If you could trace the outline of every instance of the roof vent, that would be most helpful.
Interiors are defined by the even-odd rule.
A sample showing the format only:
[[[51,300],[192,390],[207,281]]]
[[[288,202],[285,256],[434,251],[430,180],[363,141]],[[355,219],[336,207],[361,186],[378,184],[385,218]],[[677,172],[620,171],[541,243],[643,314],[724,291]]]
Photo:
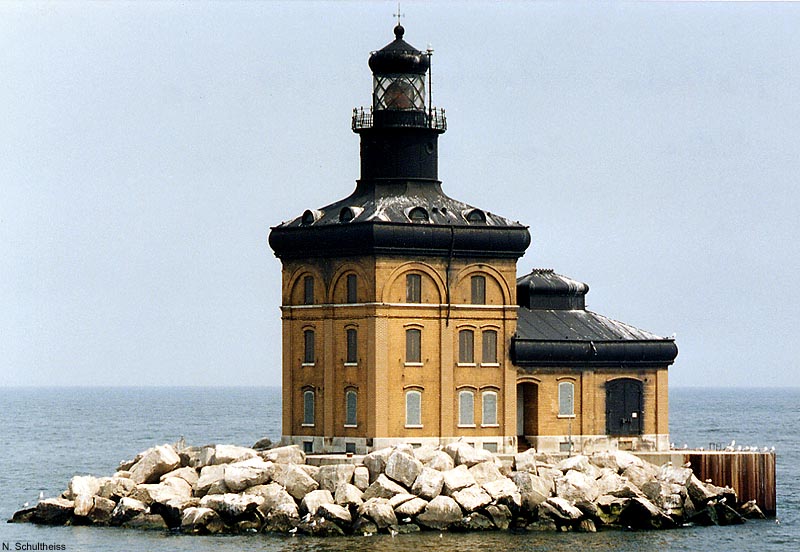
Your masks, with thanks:
[[[408,218],[413,222],[426,222],[429,220],[429,216],[427,210],[421,207],[413,207],[407,214]]]
[[[471,209],[466,212],[465,216],[466,220],[470,223],[486,223],[486,215],[482,210],[478,209]]]
[[[303,214],[301,220],[301,225],[310,225],[314,223],[321,218],[322,212],[317,210],[306,210]]]
[[[355,218],[355,214],[352,208],[348,207],[341,208],[339,215],[339,222],[346,223],[351,221]]]

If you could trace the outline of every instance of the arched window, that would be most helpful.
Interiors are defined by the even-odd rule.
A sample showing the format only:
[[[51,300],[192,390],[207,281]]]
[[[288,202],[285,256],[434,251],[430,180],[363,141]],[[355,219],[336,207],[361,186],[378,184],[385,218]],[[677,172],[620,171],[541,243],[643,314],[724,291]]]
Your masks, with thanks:
[[[315,395],[313,390],[305,390],[303,393],[303,419],[302,426],[314,426],[315,408]]]
[[[357,291],[357,274],[348,274],[346,278],[346,287],[347,295],[346,299],[347,303],[356,303],[358,294]]]
[[[497,363],[497,331],[493,330],[484,330],[482,333],[482,358],[481,362],[485,364],[493,364]]]
[[[486,304],[486,277],[481,275],[471,276],[471,304]]]
[[[304,351],[303,364],[309,364],[313,365],[315,362],[315,334],[314,330],[308,329],[303,331],[304,337]]]
[[[346,364],[357,364],[358,359],[357,344],[358,346],[357,330],[353,328],[348,328],[346,331]]]
[[[474,363],[474,331],[467,329],[459,331],[459,353],[458,362],[461,364],[470,364]]]
[[[428,213],[424,208],[420,207],[413,207],[408,214],[409,219],[413,222],[424,222],[428,221]]]
[[[311,276],[304,276],[304,305],[310,305],[314,304],[314,278]]]
[[[560,382],[558,386],[559,408],[559,416],[574,416],[574,384],[571,382]]]
[[[473,223],[486,223],[486,217],[484,212],[478,209],[473,209],[467,212],[466,218],[468,222]]]
[[[408,274],[406,277],[406,303],[421,303],[421,274]]]
[[[459,392],[459,419],[458,426],[474,426],[474,392],[465,390]]]
[[[497,419],[497,392],[493,391],[484,391],[482,394],[482,425],[487,426],[493,426],[498,424]]]
[[[422,427],[421,416],[421,391],[411,390],[406,392],[406,426],[411,427]]]
[[[421,330],[416,328],[406,329],[406,355],[405,364],[416,364],[421,363]]]
[[[345,395],[345,409],[346,413],[345,426],[351,426],[355,427],[357,424],[357,392],[353,390],[348,390]]]

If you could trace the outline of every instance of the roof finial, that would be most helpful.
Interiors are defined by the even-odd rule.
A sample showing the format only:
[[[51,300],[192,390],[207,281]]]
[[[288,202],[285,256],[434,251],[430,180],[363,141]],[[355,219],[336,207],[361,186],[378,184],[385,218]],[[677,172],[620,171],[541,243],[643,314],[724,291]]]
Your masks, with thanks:
[[[398,23],[394,29],[395,38],[399,40],[402,39],[404,33],[404,29],[400,23],[400,19],[406,15],[400,12],[400,2],[398,2],[398,6],[397,13],[393,15],[397,18]]]
[[[400,2],[398,2],[398,6],[397,13],[392,15],[394,15],[394,17],[397,17],[397,21],[398,27],[400,24],[400,18],[405,16],[405,14],[401,13],[400,8]]]

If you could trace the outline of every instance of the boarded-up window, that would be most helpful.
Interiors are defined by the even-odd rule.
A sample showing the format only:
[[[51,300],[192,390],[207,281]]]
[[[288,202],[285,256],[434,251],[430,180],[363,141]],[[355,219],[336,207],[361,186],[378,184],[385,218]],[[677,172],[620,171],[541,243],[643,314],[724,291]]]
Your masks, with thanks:
[[[487,391],[482,394],[482,425],[497,425],[497,393],[493,391]]]
[[[312,330],[304,330],[304,353],[303,364],[315,364],[315,332]]]
[[[486,280],[484,276],[471,276],[471,304],[486,304]]]
[[[357,346],[357,330],[352,328],[346,330],[346,363],[352,364],[357,363],[358,359]]]
[[[346,416],[345,425],[352,426],[357,425],[357,392],[352,390],[346,392]]]
[[[310,390],[306,390],[303,394],[303,403],[304,407],[303,416],[303,425],[314,425],[315,405],[315,398],[314,391]]]
[[[421,363],[421,330],[417,329],[406,329],[406,363]]]
[[[485,330],[482,334],[482,363],[497,363],[497,332],[494,330]]]
[[[408,274],[406,277],[406,302],[411,303],[421,303],[421,275],[417,274]]]
[[[559,416],[570,416],[574,415],[574,384],[571,382],[561,382],[558,387],[559,405]]]
[[[461,391],[459,394],[459,425],[474,425],[474,393],[471,391]]]
[[[474,332],[471,330],[461,330],[459,333],[459,363],[474,363]]]
[[[418,391],[408,391],[406,394],[406,426],[421,426],[421,393]]]
[[[347,303],[357,303],[357,276],[354,274],[348,274],[346,279],[347,285]]]
[[[305,276],[304,281],[304,305],[310,305],[314,304],[314,280],[312,276]]]

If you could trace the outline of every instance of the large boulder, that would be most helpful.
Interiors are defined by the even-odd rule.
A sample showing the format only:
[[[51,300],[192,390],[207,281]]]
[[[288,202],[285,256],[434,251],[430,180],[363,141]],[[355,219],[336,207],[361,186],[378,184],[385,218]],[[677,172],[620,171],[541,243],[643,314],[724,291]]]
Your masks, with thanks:
[[[355,470],[355,466],[350,464],[335,464],[331,465],[321,466],[314,478],[318,483],[320,489],[327,490],[333,493],[341,483],[351,483]]]
[[[521,494],[512,480],[504,477],[503,478],[487,482],[482,484],[482,488],[491,496],[493,502],[507,503],[512,503],[518,507],[521,506]]]
[[[630,481],[640,489],[646,483],[654,479],[658,476],[658,468],[650,464],[643,463],[640,465],[631,465],[624,469],[621,475]]]
[[[599,489],[594,479],[582,472],[574,470],[569,470],[563,477],[556,480],[556,495],[571,502],[585,501],[590,502],[594,501],[600,494]]]
[[[395,481],[404,485],[405,487],[410,488],[423,468],[422,462],[402,451],[397,450],[391,454],[387,460],[384,472],[386,476]]]
[[[643,496],[639,488],[625,478],[620,476],[617,472],[610,469],[601,469],[602,474],[595,482],[599,495],[608,495],[619,498],[633,498]]]
[[[363,494],[363,500],[367,501],[373,498],[390,498],[398,494],[402,494],[408,491],[402,486],[388,478],[385,474],[380,474],[376,480],[371,484]]]
[[[549,485],[551,489],[555,490],[555,480],[563,476],[563,473],[559,470],[552,467],[544,466],[540,463],[537,468],[537,473],[539,477],[546,481]]]
[[[514,455],[514,470],[521,472],[528,472],[533,474],[537,474],[537,470],[536,453],[535,449],[529,449],[521,453]]]
[[[346,526],[352,523],[352,516],[348,508],[345,507],[338,504],[326,503],[321,503],[317,510],[317,514],[322,518],[335,523]]]
[[[357,509],[359,514],[365,516],[374,522],[377,527],[381,529],[391,526],[397,525],[397,519],[394,511],[390,504],[388,499],[375,497],[367,500]]]
[[[486,508],[486,512],[489,516],[495,526],[500,530],[504,530],[508,529],[512,515],[511,510],[505,505],[500,504],[496,505],[491,505]]]
[[[425,464],[440,452],[439,447],[431,445],[425,445],[412,450],[413,454],[416,459]]]
[[[131,478],[136,484],[149,483],[154,483],[158,481],[161,476],[181,466],[181,460],[179,456],[171,445],[161,445],[150,449],[130,468]]]
[[[173,499],[163,502],[155,502],[150,505],[150,513],[161,515],[167,525],[171,529],[176,529],[180,527],[182,523],[184,510],[190,507],[195,507],[199,505],[199,499],[194,498],[186,500],[178,499]]]
[[[510,478],[517,487],[521,494],[529,493],[533,491],[547,498],[554,492],[554,484],[552,480],[548,480],[528,472],[513,472]]]
[[[362,461],[364,465],[369,471],[369,480],[371,484],[377,479],[380,474],[384,473],[386,465],[388,459],[395,450],[391,448],[384,448],[370,453],[365,456]]]
[[[259,439],[251,448],[259,452],[273,448],[273,443],[271,439],[264,437],[266,438]]]
[[[189,507],[183,511],[181,522],[181,531],[188,534],[213,534],[222,532],[224,529],[224,523],[218,514],[213,509],[202,507]]]
[[[115,525],[120,525],[132,519],[138,515],[144,513],[147,509],[147,505],[140,501],[130,497],[124,497],[119,500],[112,512],[111,523]]]
[[[364,466],[356,466],[353,473],[353,485],[354,485],[363,492],[369,487],[370,481],[369,470]]]
[[[492,497],[476,484],[451,493],[452,497],[461,507],[467,513],[475,511],[487,505],[492,501]]]
[[[250,448],[233,445],[216,445],[213,461],[212,461],[215,465],[239,462],[258,456],[258,452]]]
[[[629,500],[624,508],[619,515],[618,522],[624,526],[636,529],[663,529],[675,527],[675,523],[672,518],[660,510],[651,502],[645,498],[634,498]]]
[[[443,530],[455,523],[461,520],[462,516],[461,508],[453,498],[443,495],[439,495],[428,503],[424,511],[417,516],[417,523],[433,529]]]
[[[504,478],[504,476],[494,461],[487,461],[476,464],[469,468],[469,472],[473,477],[478,485]]]
[[[636,455],[626,451],[617,450],[610,453],[614,458],[619,473],[623,472],[627,469],[632,466],[642,467],[653,471],[656,467],[644,461]]]
[[[451,495],[455,492],[469,486],[476,485],[477,483],[472,475],[469,471],[466,465],[461,464],[451,470],[442,473],[444,480],[443,491],[447,496]]]
[[[445,452],[452,457],[456,465],[464,465],[468,468],[481,462],[494,461],[494,457],[492,453],[484,449],[477,449],[470,445],[460,441],[449,444],[444,448]]]
[[[395,507],[395,512],[398,517],[411,517],[416,516],[422,512],[426,507],[429,502],[419,497],[415,497]]]
[[[575,522],[583,516],[581,510],[574,506],[568,501],[560,497],[551,497],[540,504],[540,511],[544,514],[558,522],[565,523]]]
[[[182,479],[188,483],[192,487],[196,484],[199,478],[197,470],[193,468],[186,466],[188,467],[182,467],[165,474],[160,477],[160,481],[163,481],[168,478],[172,477],[176,477]]]
[[[441,493],[444,483],[444,477],[440,471],[427,467],[423,467],[413,484],[411,489],[412,493],[426,500],[431,500]]]
[[[669,463],[661,466],[658,478],[662,481],[668,484],[676,484],[685,487],[688,485],[693,474],[692,470],[690,468],[679,466],[674,466]]]
[[[322,504],[334,504],[334,499],[332,493],[327,490],[318,490],[311,491],[311,492],[304,496],[300,504],[301,510],[313,516],[317,513],[317,511]]]
[[[166,483],[160,483],[158,484],[145,484],[137,485],[135,489],[131,492],[130,497],[140,501],[148,506],[155,502],[165,503],[171,500],[187,500],[191,495],[191,489],[182,488],[177,486]]]
[[[264,498],[256,495],[227,493],[222,495],[207,495],[200,500],[200,507],[210,508],[216,511],[223,519],[234,520],[254,511],[265,502]]]
[[[692,475],[687,483],[686,487],[688,494],[692,501],[697,507],[701,507],[708,503],[710,500],[719,498],[721,495],[715,492],[699,480],[696,476]]]
[[[264,502],[258,508],[262,514],[267,515],[275,511],[280,511],[292,518],[296,518],[300,515],[298,509],[295,499],[286,491],[282,485],[273,482],[266,485],[259,485],[246,489],[243,494],[255,495],[264,498]]]
[[[306,458],[305,454],[298,445],[290,445],[276,448],[261,452],[261,456],[264,460],[278,464],[296,464],[298,465],[305,464]]]
[[[424,466],[441,472],[448,471],[455,467],[455,463],[452,457],[442,450],[438,450],[429,456],[427,460],[423,461]]]
[[[127,477],[105,477],[100,479],[100,486],[99,490],[96,494],[99,496],[117,501],[121,498],[129,495],[136,485],[134,481]]]
[[[39,502],[32,517],[32,521],[35,523],[50,525],[63,525],[72,519],[74,510],[74,501],[62,498],[49,498]]]
[[[592,479],[596,479],[601,473],[597,467],[590,463],[588,457],[584,455],[577,455],[575,456],[566,458],[557,464],[556,468],[565,474],[570,471],[574,471],[582,473]]]
[[[67,490],[64,494],[64,498],[71,500],[80,495],[93,496],[99,494],[102,483],[101,479],[90,476],[81,476],[75,475],[69,482]]]
[[[347,507],[352,505],[356,507],[360,506],[363,502],[363,492],[357,487],[348,483],[340,483],[335,490],[334,499],[336,504]]]
[[[223,491],[211,494],[223,494],[227,490],[225,486],[225,470],[226,466],[222,465],[209,465],[202,468],[197,481],[193,487],[195,496],[203,496],[209,493],[213,490]]]
[[[308,493],[318,488],[318,484],[307,472],[296,465],[292,464],[286,465],[277,465],[272,479],[283,486],[291,496],[300,501]]]
[[[230,464],[225,467],[224,474],[224,481],[227,488],[233,492],[239,492],[249,487],[263,484],[268,482],[274,473],[274,465],[270,462],[266,462],[260,458],[256,457],[243,461]]]

